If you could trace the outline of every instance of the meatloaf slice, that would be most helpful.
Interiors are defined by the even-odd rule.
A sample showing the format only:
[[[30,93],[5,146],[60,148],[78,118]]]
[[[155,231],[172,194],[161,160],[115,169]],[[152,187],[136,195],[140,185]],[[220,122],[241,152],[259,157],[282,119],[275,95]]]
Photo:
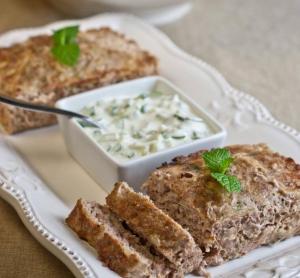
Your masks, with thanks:
[[[72,67],[60,64],[52,55],[51,48],[53,44],[52,37],[48,35],[43,35],[32,37],[25,41],[11,46],[0,48],[0,93],[14,98],[38,104],[52,105],[61,98],[79,93],[88,90],[122,81],[132,79],[157,73],[157,61],[154,56],[140,48],[136,42],[109,28],[99,28],[79,32],[78,41],[80,49],[80,55],[78,63]],[[32,128],[44,126],[55,123],[57,119],[53,115],[28,111],[0,103],[0,126],[8,133],[13,133]]]
[[[107,196],[106,201],[111,210],[124,220],[131,229],[142,238],[149,242],[156,250],[164,256],[186,274],[193,271],[200,272],[202,264],[202,253],[195,243],[191,235],[171,218],[153,204],[149,197],[139,193],[134,192],[125,182],[118,182],[111,193]]]
[[[264,143],[256,145],[237,145],[227,147],[234,159],[229,174],[237,176],[241,183],[243,190],[239,193],[229,193],[212,178],[203,161],[201,152],[195,153],[188,156],[175,158],[172,163],[164,165],[153,172],[143,186],[155,204],[190,232],[204,253],[205,260],[208,265],[216,265],[228,260],[242,256],[251,250],[261,245],[269,244],[296,235],[300,233],[300,166],[291,159],[271,151]]]
[[[116,272],[123,277],[130,277],[135,278],[140,277],[159,278],[172,277],[183,277],[183,274],[175,270],[170,263],[160,256],[151,253],[149,248],[143,244],[138,237],[133,234],[127,229],[122,224],[118,218],[109,208],[100,205],[94,202],[87,202],[80,199],[66,220],[66,222],[77,234],[80,238],[85,240],[96,249],[100,258],[108,267]]]

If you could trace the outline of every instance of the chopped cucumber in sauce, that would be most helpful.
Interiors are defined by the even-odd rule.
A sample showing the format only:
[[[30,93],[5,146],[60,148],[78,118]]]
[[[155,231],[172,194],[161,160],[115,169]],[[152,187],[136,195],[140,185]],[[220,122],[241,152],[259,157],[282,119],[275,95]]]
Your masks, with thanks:
[[[212,132],[209,126],[199,117],[192,111],[188,104],[181,100],[179,96],[155,90],[147,94],[143,93],[137,96],[122,98],[109,98],[89,104],[83,108],[81,112],[101,122],[101,128],[98,129],[82,122],[80,124],[90,136],[108,152],[115,157],[122,160],[126,160],[144,156],[153,153],[188,142],[209,136]]]

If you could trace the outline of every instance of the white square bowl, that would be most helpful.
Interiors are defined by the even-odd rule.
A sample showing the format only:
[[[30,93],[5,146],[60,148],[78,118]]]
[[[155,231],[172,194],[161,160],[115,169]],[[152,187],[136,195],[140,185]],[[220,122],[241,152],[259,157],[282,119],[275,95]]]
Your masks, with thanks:
[[[225,140],[226,136],[226,131],[222,126],[199,106],[190,99],[185,96],[183,92],[169,81],[161,77],[153,76],[120,83],[113,85],[93,90],[77,95],[65,98],[60,100],[56,103],[56,107],[77,112],[79,112],[85,105],[103,98],[136,96],[142,93],[147,94],[154,90],[179,95],[182,100],[188,104],[196,115],[204,119],[214,133],[206,138],[199,139],[141,157],[132,159],[127,161],[119,161],[107,152],[91,137],[85,133],[84,129],[79,125],[76,119],[72,119],[62,116],[58,116],[59,125],[64,136],[66,147],[70,153],[92,177],[95,181],[99,183],[109,192],[111,191],[115,182],[121,180],[126,181],[137,190],[150,173],[164,162],[168,162],[173,158],[180,155],[186,155],[199,150],[221,146]]]

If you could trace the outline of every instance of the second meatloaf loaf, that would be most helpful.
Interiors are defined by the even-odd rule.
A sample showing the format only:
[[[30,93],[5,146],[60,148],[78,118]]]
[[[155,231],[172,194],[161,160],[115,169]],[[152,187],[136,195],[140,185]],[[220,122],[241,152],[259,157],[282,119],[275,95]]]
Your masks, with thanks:
[[[52,105],[60,98],[71,95],[102,86],[126,80],[153,74],[157,73],[157,59],[145,51],[144,51],[132,40],[127,39],[123,35],[108,28],[99,28],[78,33],[78,41],[81,52],[78,63],[73,67],[66,66],[59,63],[53,56],[51,52],[52,42],[51,36],[45,35],[33,37],[22,43],[17,44],[4,48],[0,48],[0,90],[2,94],[18,99],[30,102],[48,105]],[[53,115],[38,113],[24,110],[3,104],[0,104],[0,126],[8,133],[13,133],[32,128],[39,127],[55,123],[57,119]]]
[[[238,257],[261,245],[269,244],[292,236],[300,233],[300,167],[290,158],[285,157],[273,152],[264,144],[257,145],[239,145],[227,147],[235,159],[229,173],[238,177],[242,185],[242,191],[238,193],[229,193],[211,178],[209,171],[205,167],[201,152],[193,154],[187,157],[179,157],[172,163],[161,167],[153,172],[143,187],[157,206],[166,212],[184,227],[187,228],[203,251],[205,260],[208,265],[216,265],[228,260]]]

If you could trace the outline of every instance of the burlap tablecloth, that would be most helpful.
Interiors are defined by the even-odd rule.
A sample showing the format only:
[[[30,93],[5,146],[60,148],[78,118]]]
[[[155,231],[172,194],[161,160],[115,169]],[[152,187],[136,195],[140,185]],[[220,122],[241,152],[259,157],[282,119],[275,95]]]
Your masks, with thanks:
[[[234,86],[255,96],[268,106],[274,115],[286,123],[300,130],[300,119],[298,113],[300,105],[300,37],[299,33],[300,19],[300,2],[296,0],[283,1],[279,0],[254,0],[250,1],[228,0],[201,1],[197,0],[191,13],[178,22],[160,28],[165,32],[181,47],[190,53],[201,58],[219,69]],[[70,271],[58,260],[40,245],[27,231],[12,208],[0,198],[0,277],[44,277],[72,277]],[[36,0],[1,0],[0,5],[0,32],[19,27],[36,26],[60,19],[65,18],[65,16],[57,12],[42,1]]]

